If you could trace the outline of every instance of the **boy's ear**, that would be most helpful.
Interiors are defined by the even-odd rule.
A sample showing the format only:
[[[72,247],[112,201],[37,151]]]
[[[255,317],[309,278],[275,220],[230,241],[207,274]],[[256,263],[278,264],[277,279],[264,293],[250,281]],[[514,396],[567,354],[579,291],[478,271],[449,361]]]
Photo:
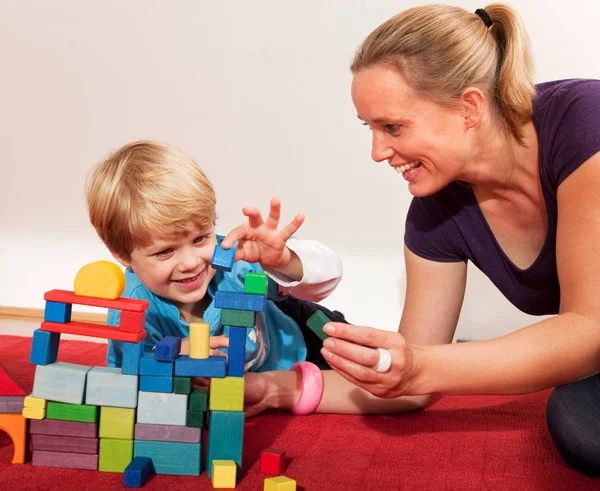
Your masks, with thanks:
[[[112,256],[122,265],[125,267],[127,267],[130,265],[130,261],[123,259],[122,257],[115,253],[111,251]]]

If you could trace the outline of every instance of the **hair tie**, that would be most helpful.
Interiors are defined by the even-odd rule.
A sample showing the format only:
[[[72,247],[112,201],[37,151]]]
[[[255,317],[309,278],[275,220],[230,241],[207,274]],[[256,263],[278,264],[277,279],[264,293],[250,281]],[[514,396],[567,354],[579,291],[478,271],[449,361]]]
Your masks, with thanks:
[[[479,16],[487,28],[491,27],[493,23],[489,15],[485,9],[476,9],[475,14]]]

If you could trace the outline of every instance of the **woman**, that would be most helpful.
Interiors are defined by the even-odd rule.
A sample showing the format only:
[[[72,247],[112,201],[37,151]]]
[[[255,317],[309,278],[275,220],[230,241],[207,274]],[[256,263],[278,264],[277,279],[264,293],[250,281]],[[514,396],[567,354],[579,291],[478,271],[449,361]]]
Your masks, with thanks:
[[[512,9],[497,3],[472,13],[449,6],[428,6],[411,9],[391,19],[371,33],[356,53],[352,66],[352,96],[359,118],[373,132],[372,159],[387,163],[406,180],[413,199],[406,221],[405,254],[407,277],[406,299],[398,333],[336,323],[328,323],[322,355],[334,371],[318,373],[307,362],[289,372],[273,372],[248,378],[246,395],[249,415],[270,407],[291,409],[295,412],[380,413],[422,409],[442,394],[519,394],[555,387],[547,406],[548,428],[559,451],[569,464],[588,474],[600,474],[600,370],[600,265],[595,246],[600,243],[600,192],[600,81],[572,80],[533,85],[531,59],[526,33]],[[516,307],[529,314],[554,316],[492,341],[451,344],[462,304],[469,260],[482,270]]]

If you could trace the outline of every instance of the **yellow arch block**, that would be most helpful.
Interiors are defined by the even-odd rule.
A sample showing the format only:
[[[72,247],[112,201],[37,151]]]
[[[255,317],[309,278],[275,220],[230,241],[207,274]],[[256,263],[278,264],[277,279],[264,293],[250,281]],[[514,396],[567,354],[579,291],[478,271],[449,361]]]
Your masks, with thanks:
[[[25,464],[26,437],[26,430],[27,426],[26,419],[20,414],[0,414],[0,430],[5,431],[10,437],[13,443],[14,449],[12,464]]]
[[[98,261],[83,266],[78,272],[74,281],[74,292],[76,295],[114,300],[118,298],[122,295],[125,285],[125,277],[121,268],[116,264],[109,261]]]

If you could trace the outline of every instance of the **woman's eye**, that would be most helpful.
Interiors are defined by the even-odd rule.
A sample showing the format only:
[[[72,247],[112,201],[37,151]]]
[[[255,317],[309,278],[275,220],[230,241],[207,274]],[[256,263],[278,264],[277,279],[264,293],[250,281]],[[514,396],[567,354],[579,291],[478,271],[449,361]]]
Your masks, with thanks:
[[[390,124],[386,125],[384,127],[388,133],[393,134],[391,135],[396,134],[400,131],[401,127],[400,125]]]

